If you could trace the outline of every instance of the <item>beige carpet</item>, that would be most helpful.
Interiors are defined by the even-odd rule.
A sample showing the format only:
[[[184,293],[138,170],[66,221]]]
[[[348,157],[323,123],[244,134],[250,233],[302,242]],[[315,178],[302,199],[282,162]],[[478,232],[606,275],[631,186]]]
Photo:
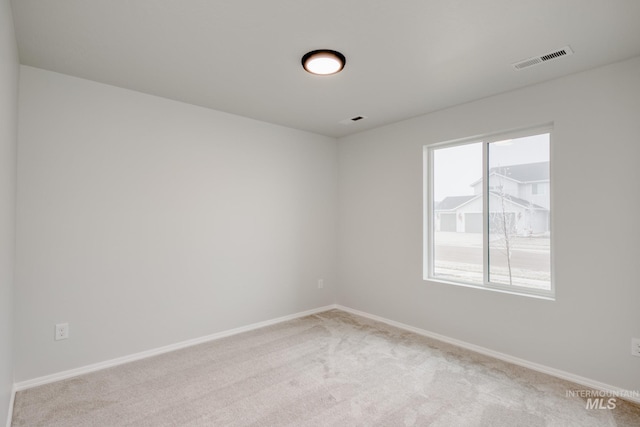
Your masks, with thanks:
[[[340,311],[333,310],[144,360],[19,392],[15,402],[13,426],[325,426],[579,426],[640,426],[640,406],[617,399],[615,409],[586,409],[586,398],[567,397],[567,390],[585,389],[583,387]]]

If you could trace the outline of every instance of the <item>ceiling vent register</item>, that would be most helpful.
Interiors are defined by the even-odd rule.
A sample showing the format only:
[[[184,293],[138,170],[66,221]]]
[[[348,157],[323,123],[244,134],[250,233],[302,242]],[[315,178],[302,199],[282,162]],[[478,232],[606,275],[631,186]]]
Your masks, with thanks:
[[[339,123],[346,125],[363,120],[367,119],[369,117],[360,115],[359,116],[355,116],[351,118],[340,121]]]
[[[571,55],[574,53],[570,46],[567,46],[555,51],[541,55],[536,57],[532,57],[512,64],[512,65],[516,70],[520,70],[537,65],[566,56]]]

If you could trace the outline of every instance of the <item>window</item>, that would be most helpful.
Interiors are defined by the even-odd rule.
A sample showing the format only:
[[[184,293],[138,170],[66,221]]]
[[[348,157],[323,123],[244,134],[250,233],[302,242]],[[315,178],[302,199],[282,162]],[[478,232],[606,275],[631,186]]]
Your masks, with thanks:
[[[532,195],[546,195],[548,192],[548,182],[546,183],[535,183],[531,184],[531,191]]]
[[[532,193],[534,195],[536,195],[540,193],[540,189],[538,183],[535,183],[531,185]]]
[[[545,128],[478,139],[438,144],[425,147],[425,279],[547,297],[553,297],[551,270],[550,128]]]

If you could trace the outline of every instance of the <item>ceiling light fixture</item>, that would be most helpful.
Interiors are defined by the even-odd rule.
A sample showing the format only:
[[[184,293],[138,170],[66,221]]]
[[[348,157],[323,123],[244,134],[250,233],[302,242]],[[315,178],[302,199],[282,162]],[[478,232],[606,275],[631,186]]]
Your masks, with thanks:
[[[346,59],[344,55],[339,52],[332,50],[323,49],[321,50],[316,50],[306,53],[302,58],[301,62],[304,69],[311,74],[322,75],[331,75],[340,72],[344,67],[346,63]]]

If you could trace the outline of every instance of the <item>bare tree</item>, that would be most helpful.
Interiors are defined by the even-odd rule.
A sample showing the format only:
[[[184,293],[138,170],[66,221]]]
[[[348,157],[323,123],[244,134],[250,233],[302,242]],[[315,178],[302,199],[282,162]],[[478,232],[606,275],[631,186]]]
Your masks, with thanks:
[[[490,212],[493,227],[500,235],[503,242],[503,248],[506,259],[509,282],[509,285],[513,285],[513,279],[511,261],[513,240],[515,237],[516,231],[515,216],[512,212],[508,212],[506,202],[510,200],[508,195],[504,192],[504,185],[501,176],[507,173],[508,169],[504,168],[503,173],[498,173],[494,176],[499,179],[499,185],[495,189],[494,194],[499,198],[500,204],[498,211]]]

